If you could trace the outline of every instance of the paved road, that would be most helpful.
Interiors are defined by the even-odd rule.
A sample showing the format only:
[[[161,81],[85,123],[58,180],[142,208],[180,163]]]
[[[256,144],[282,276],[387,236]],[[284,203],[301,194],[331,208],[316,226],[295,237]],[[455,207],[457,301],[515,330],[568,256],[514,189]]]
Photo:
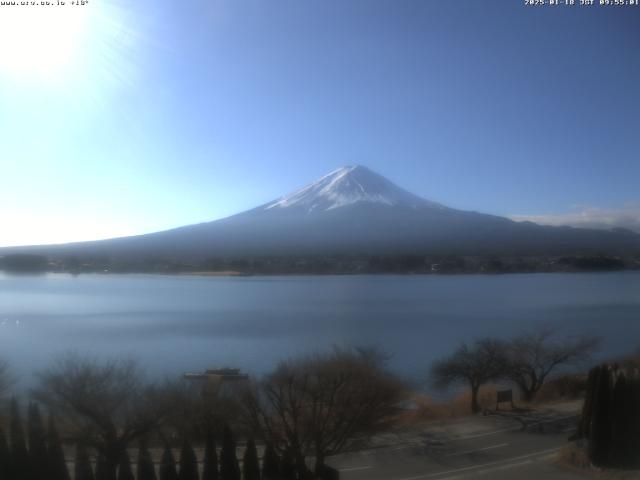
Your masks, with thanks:
[[[574,428],[576,416],[567,412],[548,412],[533,416],[529,415],[508,417],[477,417],[451,422],[430,425],[424,429],[386,438],[378,448],[334,458],[330,463],[341,471],[341,480],[447,480],[473,478],[531,480],[566,480],[585,479],[580,475],[566,470],[556,465],[554,461],[559,448],[567,443],[567,438]]]

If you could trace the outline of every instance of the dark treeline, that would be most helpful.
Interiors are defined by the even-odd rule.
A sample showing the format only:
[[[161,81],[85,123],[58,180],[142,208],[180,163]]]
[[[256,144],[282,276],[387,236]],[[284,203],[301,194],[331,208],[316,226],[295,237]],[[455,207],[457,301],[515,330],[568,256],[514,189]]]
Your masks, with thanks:
[[[36,273],[51,270],[52,266],[50,262],[46,257],[38,255],[24,254],[13,254],[0,257],[0,269],[10,272],[25,273]]]
[[[59,480],[69,480],[69,475],[62,446],[54,418],[50,415],[46,429],[37,403],[30,403],[27,412],[26,430],[23,422],[23,418],[18,402],[14,399],[11,403],[10,410],[8,439],[4,429],[0,429],[0,478],[10,480],[38,480],[42,479]]]
[[[103,453],[97,450],[91,450],[83,441],[76,439],[74,458],[66,459],[54,418],[50,416],[46,430],[41,416],[39,404],[29,403],[26,425],[26,432],[18,402],[14,399],[11,403],[9,437],[0,428],[0,480],[71,480],[71,472],[75,480],[282,480],[292,480],[301,478],[338,479],[337,471],[325,466],[319,476],[300,476],[291,466],[288,454],[280,457],[271,445],[267,445],[261,461],[254,441],[251,437],[247,442],[240,463],[235,437],[230,428],[224,425],[221,448],[217,452],[214,439],[207,443],[203,457],[199,459],[190,442],[184,438],[177,458],[167,442],[156,468],[146,442],[143,438],[138,444],[135,469],[128,448],[121,449],[116,465],[112,468]]]
[[[408,394],[404,384],[385,368],[385,356],[373,349],[335,348],[328,352],[289,359],[260,380],[225,381],[216,376],[200,380],[183,379],[152,383],[147,381],[135,362],[122,360],[102,361],[74,354],[65,355],[49,367],[39,372],[36,386],[32,389],[26,416],[14,398],[0,429],[0,480],[69,480],[71,471],[76,480],[288,480],[334,479],[338,473],[325,463],[328,457],[364,446],[376,433],[387,429]],[[5,365],[0,370],[0,394],[10,389]],[[46,409],[49,418],[45,425],[40,408]]]
[[[244,274],[334,274],[381,273],[451,274],[470,273],[523,273],[631,270],[640,269],[640,258],[630,257],[624,258],[604,255],[592,256],[540,257],[428,255],[404,254],[367,256],[363,255],[238,257],[214,257],[199,261],[183,261],[160,258],[124,259],[112,259],[103,256],[95,257],[66,256],[53,258],[28,254],[13,254],[0,258],[0,269],[10,272],[27,273],[50,271],[56,272],[81,273],[109,272],[114,273],[182,273],[205,272],[236,272]]]

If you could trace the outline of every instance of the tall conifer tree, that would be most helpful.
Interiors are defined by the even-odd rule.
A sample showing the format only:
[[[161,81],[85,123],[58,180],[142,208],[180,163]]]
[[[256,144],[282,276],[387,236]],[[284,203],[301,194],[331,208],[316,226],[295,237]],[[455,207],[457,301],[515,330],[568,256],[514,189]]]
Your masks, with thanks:
[[[26,444],[21,415],[17,400],[13,398],[11,404],[10,435],[10,448],[12,460],[11,463],[11,480],[31,480],[31,474],[32,470],[29,455]]]
[[[144,438],[140,443],[138,455],[137,474],[137,480],[155,480],[157,479],[155,470],[151,454],[148,449],[147,444]]]
[[[240,480],[241,474],[236,454],[236,443],[233,435],[228,425],[225,425],[223,432],[223,441],[220,462],[220,476],[221,480]]]
[[[92,467],[90,458],[86,449],[82,444],[76,444],[74,472],[75,474],[74,480],[94,480],[94,475]]]
[[[611,370],[608,365],[603,365],[600,369],[596,386],[589,440],[589,456],[592,462],[599,466],[604,466],[609,463],[611,454],[612,434],[612,416],[611,412],[612,402],[612,381]]]
[[[264,480],[279,480],[279,468],[280,460],[277,455],[274,448],[271,444],[267,444],[263,455],[262,478]]]
[[[114,480],[111,478],[111,469],[107,463],[106,458],[101,454],[99,454],[96,459],[95,476],[95,480]]]
[[[118,467],[118,474],[117,479],[120,480],[135,480],[135,479],[131,465],[130,457],[126,449],[122,453],[122,455]]]
[[[578,428],[578,438],[588,438],[593,414],[593,406],[595,402],[595,394],[597,387],[598,376],[600,372],[600,366],[592,368],[589,372],[587,382],[585,399],[583,404],[581,416]]]
[[[196,455],[190,443],[185,439],[182,445],[180,457],[180,461],[179,480],[199,480],[198,469],[198,464]]]
[[[49,474],[50,468],[48,459],[47,442],[44,426],[38,405],[34,403],[29,403],[27,414],[27,432],[29,449],[29,453],[32,469],[32,478],[36,480],[52,478]]]
[[[248,440],[243,459],[243,480],[260,480],[260,470],[256,446],[254,441],[252,438]]]
[[[48,443],[47,455],[48,453],[47,463],[49,471],[48,475],[42,478],[54,480],[69,480],[70,478],[69,471],[66,462],[65,454],[60,439],[55,423],[54,417],[50,414],[48,421],[47,441]]]
[[[10,449],[5,436],[4,432],[0,427],[0,479],[6,480],[10,479],[11,471],[11,456]]]
[[[296,480],[297,476],[296,477],[295,461],[290,449],[286,449],[281,458],[280,467],[280,475],[283,480]]]
[[[207,434],[205,447],[203,471],[202,480],[219,480],[218,456],[217,454],[215,438],[212,432],[210,430]]]
[[[179,480],[178,475],[176,468],[175,458],[171,449],[168,445],[165,448],[161,458],[161,461],[159,473],[159,480]]]

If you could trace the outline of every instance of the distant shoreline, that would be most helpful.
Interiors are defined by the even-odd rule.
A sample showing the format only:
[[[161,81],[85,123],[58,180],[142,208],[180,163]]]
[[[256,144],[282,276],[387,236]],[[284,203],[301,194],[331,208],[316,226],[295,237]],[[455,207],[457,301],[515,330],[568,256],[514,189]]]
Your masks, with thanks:
[[[402,275],[498,274],[525,273],[640,271],[640,255],[623,257],[606,255],[542,256],[533,257],[513,256],[473,256],[408,254],[400,255],[360,255],[255,257],[213,258],[197,261],[182,261],[167,259],[114,259],[94,257],[82,258],[48,258],[42,255],[24,254],[15,254],[0,257],[0,270],[9,273],[65,273],[76,275],[85,273],[134,274],[150,274],[215,277],[315,275],[383,275],[387,274]]]
[[[166,273],[166,275],[185,276],[204,276],[208,277],[211,276],[215,277],[218,276],[222,277],[233,276],[249,276],[254,274],[250,274],[237,271],[195,271],[191,272],[186,272]]]
[[[318,273],[288,272],[276,273],[272,272],[252,273],[246,273],[234,271],[172,272],[125,272],[111,271],[107,272],[99,271],[78,272],[58,271],[24,272],[11,272],[0,270],[0,275],[11,276],[42,276],[50,274],[78,276],[88,275],[121,276],[131,275],[173,277],[230,278],[253,277],[327,277],[336,276],[345,277],[349,276],[404,277],[414,276],[431,277],[476,276],[485,276],[490,277],[508,275],[560,274],[603,274],[633,272],[638,273],[640,269],[626,269],[622,270],[591,270],[555,271],[485,272],[454,272],[438,273],[416,272],[326,272]]]
[[[203,277],[281,277],[300,276],[304,277],[349,276],[425,276],[442,277],[467,275],[482,276],[513,275],[544,274],[569,274],[602,273],[640,272],[640,269],[621,269],[619,270],[581,270],[563,271],[559,270],[551,271],[521,271],[499,272],[481,272],[477,271],[463,272],[444,272],[440,273],[418,272],[324,272],[320,273],[308,272],[284,272],[280,273],[270,272],[266,273],[264,272],[246,273],[233,271],[229,272],[178,272],[174,273],[136,272],[110,272],[104,273],[114,275],[139,274],[173,276],[178,277],[184,276]],[[47,272],[50,273],[69,273],[67,272]],[[89,273],[102,273],[100,272],[86,272]]]

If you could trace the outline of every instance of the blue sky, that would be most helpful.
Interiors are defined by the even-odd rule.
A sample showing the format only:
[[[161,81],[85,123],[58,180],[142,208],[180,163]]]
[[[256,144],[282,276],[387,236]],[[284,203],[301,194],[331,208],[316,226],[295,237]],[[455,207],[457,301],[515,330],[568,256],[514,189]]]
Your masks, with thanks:
[[[452,206],[502,215],[537,215],[541,221],[574,222],[595,213],[605,223],[617,220],[640,226],[638,182],[640,175],[640,7],[528,7],[518,0],[492,1],[283,1],[195,0],[179,2],[91,0],[85,7],[5,8],[0,14],[0,83],[0,245],[81,240],[153,231],[228,216],[285,194],[344,164],[364,164],[420,196]]]

